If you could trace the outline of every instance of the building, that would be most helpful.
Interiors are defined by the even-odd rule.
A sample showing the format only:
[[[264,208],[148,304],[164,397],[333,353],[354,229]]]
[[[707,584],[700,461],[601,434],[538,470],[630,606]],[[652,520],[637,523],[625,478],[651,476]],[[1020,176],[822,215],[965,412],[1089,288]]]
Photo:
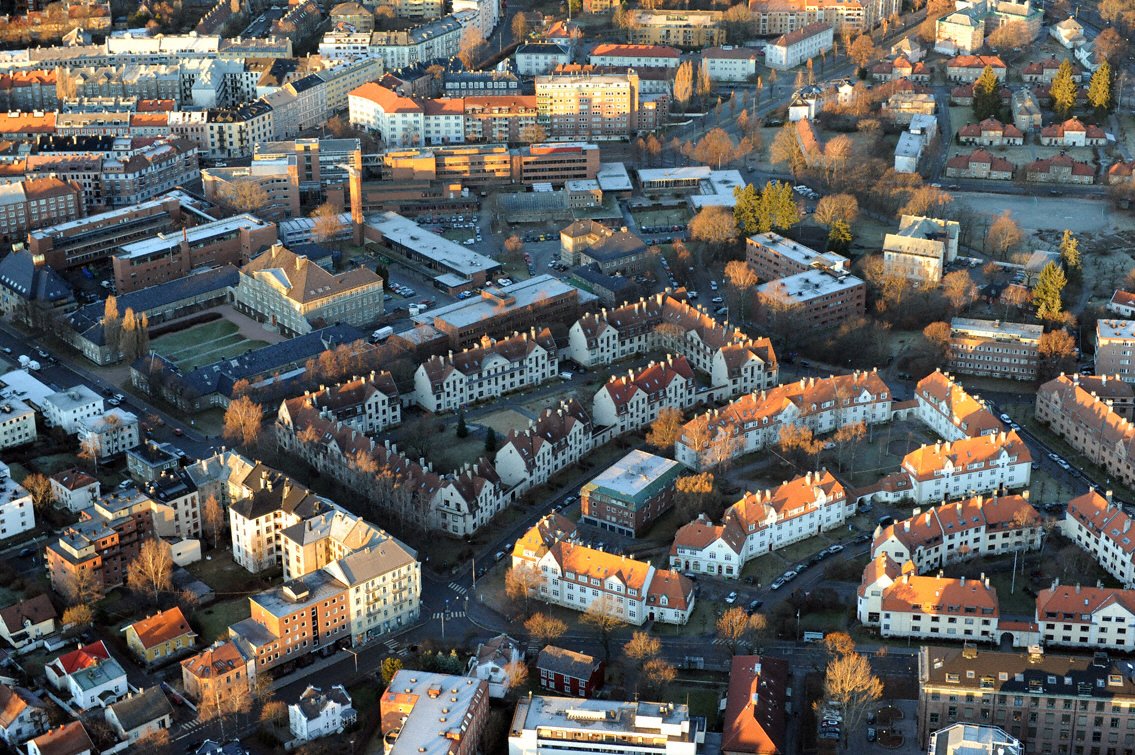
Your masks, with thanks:
[[[557,75],[537,76],[534,81],[539,125],[543,127],[550,138],[589,141],[604,141],[630,138],[640,127],[640,84],[638,76],[632,69],[623,74],[582,75],[578,76]]]
[[[0,448],[9,448],[23,445],[34,442],[37,436],[36,421],[36,412],[24,402],[18,399],[7,397],[0,404]]]
[[[1037,594],[1035,620],[1045,647],[1061,646],[1097,650],[1117,650],[1128,653],[1135,645],[1135,639],[1128,634],[1128,629],[1135,620],[1135,592],[1124,589],[1096,587],[1083,587],[1079,584],[1062,585],[1056,579],[1051,587]]]
[[[736,655],[732,658],[726,701],[721,751],[725,755],[782,755],[787,752],[787,721],[792,707],[791,692],[791,676],[788,662],[782,659],[768,656]]]
[[[1095,365],[1097,373],[1101,375],[1113,375],[1127,382],[1135,382],[1135,369],[1132,365],[1132,351],[1135,346],[1135,320],[1098,320],[1096,328],[1096,348]]]
[[[970,9],[964,9],[947,15],[937,20],[935,32],[935,49],[946,54],[960,54],[969,56],[980,50],[984,44],[985,32],[984,14],[975,13]]]
[[[509,730],[509,755],[534,755],[552,748],[565,755],[580,755],[593,751],[595,738],[599,737],[623,750],[649,755],[694,755],[705,740],[704,720],[691,717],[687,706],[668,703],[606,701],[564,697],[533,696],[518,702]]]
[[[677,12],[670,10],[644,10],[636,13],[634,28],[628,30],[628,41],[633,44],[660,45],[669,45],[685,49],[699,49],[721,45],[725,42],[726,35],[720,25],[723,18],[723,12],[701,10]]]
[[[571,266],[596,264],[603,273],[610,274],[617,272],[624,274],[634,274],[648,266],[650,258],[646,245],[637,235],[628,232],[625,228],[615,231],[596,221],[590,220],[577,220],[560,231],[561,252],[560,259],[565,265]]]
[[[17,250],[5,255],[0,261],[0,312],[8,314],[32,327],[40,327],[41,323],[54,322],[57,316],[71,310],[75,305],[74,293],[70,284],[52,268],[43,264],[42,258],[36,258],[26,250]]]
[[[910,518],[876,529],[871,552],[872,559],[884,553],[897,563],[914,562],[916,573],[923,574],[937,570],[950,564],[976,558],[1037,550],[1041,547],[1044,537],[1043,522],[1026,497],[1017,495],[987,497],[979,496],[923,510],[916,508]]]
[[[1063,122],[1050,125],[1042,128],[1039,137],[1039,143],[1048,146],[1077,147],[1088,147],[1105,145],[1107,141],[1106,134],[1101,127],[1094,125],[1086,125],[1077,118],[1071,118]]]
[[[342,323],[362,327],[373,323],[383,312],[383,281],[376,273],[363,266],[338,274],[328,272],[307,258],[278,244],[240,268],[240,278],[234,293],[234,307],[255,319],[269,324],[285,334],[304,335],[326,325]]]
[[[850,501],[843,486],[826,469],[787,481],[775,489],[747,493],[727,509],[720,525],[712,525],[704,515],[677,530],[669,555],[669,564],[674,570],[685,573],[717,575],[737,579],[749,560],[840,526],[855,513],[854,501]]]
[[[908,130],[901,133],[894,153],[894,169],[896,173],[913,173],[917,172],[919,162],[922,157],[927,141],[923,135]]]
[[[897,232],[885,234],[883,245],[884,259],[884,270],[889,274],[896,275],[930,285],[938,285],[944,273],[945,266],[956,259],[960,226],[957,222],[919,216],[903,215]]]
[[[798,328],[804,330],[826,329],[863,314],[866,304],[866,283],[850,273],[845,260],[837,265],[816,267],[799,273],[758,285],[756,289],[757,306],[752,319],[766,327],[782,327],[790,321]]]
[[[946,79],[950,82],[960,82],[971,83],[978,80],[986,67],[991,68],[999,81],[1004,81],[1007,71],[1007,67],[1000,57],[995,55],[985,56],[976,56],[968,54],[962,54],[948,60],[946,64]]]
[[[52,729],[41,735],[30,740],[26,744],[28,755],[92,755],[97,752],[81,721],[72,721]]]
[[[817,22],[783,35],[765,47],[765,64],[770,68],[780,70],[788,70],[831,50],[833,43],[833,26],[822,22]]]
[[[526,664],[521,644],[504,633],[479,644],[475,653],[469,660],[466,675],[488,682],[490,698],[504,698],[514,684],[511,672],[515,664]]]
[[[947,362],[949,369],[959,373],[1022,380],[1036,380],[1039,360],[1038,349],[1044,327],[1037,325],[954,317],[951,321],[951,331],[949,351]]]
[[[680,62],[681,52],[677,48],[659,45],[621,44],[601,43],[593,48],[589,57],[590,64],[596,66],[609,66],[631,68],[677,68]]]
[[[1135,294],[1125,291],[1121,289],[1117,289],[1113,294],[1106,308],[1110,312],[1114,313],[1120,317],[1130,319],[1135,317]]]
[[[581,512],[580,522],[616,532],[629,537],[639,536],[658,518],[672,507],[674,484],[683,469],[677,462],[635,449],[580,488]]]
[[[46,731],[49,726],[47,706],[42,700],[29,690],[23,687],[0,684],[0,738],[10,747],[19,748],[28,740]]]
[[[549,645],[542,649],[536,661],[535,667],[539,675],[540,688],[547,691],[575,697],[589,698],[604,685],[605,665],[603,661],[586,654]]]
[[[144,484],[158,479],[164,472],[176,470],[180,465],[180,457],[177,453],[178,449],[169,444],[149,440],[134,449],[127,451],[126,455],[128,472],[132,478]]]
[[[77,184],[52,177],[30,178],[0,186],[0,238],[8,242],[21,242],[28,231],[44,228],[62,219],[73,220],[82,217],[84,208],[81,189]]]
[[[1095,167],[1088,162],[1078,161],[1066,154],[1059,154],[1049,158],[1038,159],[1023,166],[1026,180],[1036,182],[1057,183],[1090,184],[1095,183]]]
[[[593,448],[593,423],[589,414],[578,400],[571,399],[545,410],[523,431],[511,430],[494,457],[493,465],[500,478],[503,487],[510,488],[519,494],[545,483],[553,475],[579,460]]]
[[[168,699],[159,686],[151,686],[128,696],[122,700],[105,708],[105,718],[107,722],[123,742],[135,743],[159,731],[172,729],[173,719],[173,708]]]
[[[333,685],[325,693],[319,688],[309,685],[301,695],[298,701],[288,706],[290,731],[296,740],[307,741],[340,733],[357,720],[357,713],[352,706],[352,700],[343,685]]]
[[[866,591],[868,598],[859,602],[859,620],[865,624],[878,626],[880,636],[940,639],[986,642],[999,640],[998,624],[1000,615],[997,592],[983,575],[980,579],[962,577],[956,579],[939,576],[920,576],[908,570],[888,585],[882,588],[880,597],[876,599],[870,582],[875,570],[869,567],[861,584],[861,595]]]
[[[955,723],[930,734],[928,753],[934,755],[1023,755],[1024,751],[1020,741],[1009,735],[1001,728],[984,724],[966,723]]]
[[[481,680],[414,670],[402,669],[397,672],[380,699],[381,729],[387,755],[442,752],[452,755],[475,755],[479,750],[482,731],[489,714],[489,693],[487,683]]]
[[[597,427],[611,427],[618,434],[639,431],[654,421],[662,410],[668,408],[683,409],[691,407],[700,399],[704,401],[707,397],[704,393],[700,395],[693,371],[685,357],[668,356],[665,360],[652,363],[636,371],[632,370],[625,376],[612,376],[594,396],[592,418]]]
[[[128,625],[125,631],[127,647],[134,653],[137,658],[147,664],[152,664],[182,654],[193,647],[196,634],[191,628],[180,608],[176,606]]]
[[[0,609],[0,637],[17,650],[32,649],[39,646],[43,638],[55,632],[57,615],[55,609],[47,595],[42,594],[19,602]]]
[[[1012,123],[1003,123],[995,118],[990,117],[978,123],[968,123],[958,130],[957,138],[959,143],[967,145],[996,146],[1021,146],[1024,142],[1024,132]]]
[[[128,691],[127,677],[124,668],[110,655],[103,641],[98,641],[62,655],[47,664],[44,669],[47,680],[64,698],[80,709],[89,709],[96,706],[104,708],[126,695]]]
[[[386,211],[369,216],[364,227],[364,235],[367,246],[376,245],[384,252],[402,257],[414,265],[437,272],[436,282],[457,287],[464,285],[483,286],[502,267],[498,261],[488,258],[422,227],[397,213]],[[528,330],[530,326],[526,325],[513,330]],[[499,337],[504,334],[488,333],[492,337]]]
[[[946,176],[953,178],[969,178],[993,180],[1011,180],[1016,170],[1016,165],[1007,159],[995,156],[987,150],[979,149],[968,154],[960,153],[948,159],[946,163]]]
[[[302,407],[311,407],[321,415],[346,425],[364,434],[373,434],[401,423],[401,403],[397,386],[389,372],[372,373],[367,376],[355,377],[332,386],[326,386],[317,392],[308,391],[302,396],[285,400],[280,407],[280,416],[285,424],[293,424],[290,417]]]
[[[181,662],[182,687],[191,699],[199,701],[216,700],[230,693],[229,690],[251,691],[251,685],[255,675],[255,662],[234,640],[218,641],[200,653]]]
[[[527,42],[522,44],[515,50],[514,57],[516,71],[519,76],[536,76],[550,74],[557,66],[570,64],[571,60],[571,53],[561,45],[549,42]]]
[[[1003,430],[1003,424],[987,407],[982,401],[969,394],[947,373],[935,371],[918,382],[915,389],[915,416],[937,435],[946,440],[956,440],[961,438],[996,434]]]
[[[89,449],[96,453],[99,462],[124,454],[140,445],[141,439],[140,424],[136,415],[118,408],[111,408],[98,417],[82,420],[76,434],[82,447]]]
[[[45,397],[40,408],[43,413],[45,422],[50,427],[59,427],[68,435],[76,434],[81,430],[83,421],[100,418],[105,412],[104,399],[85,384],[80,383],[69,389],[51,394]]]
[[[179,279],[202,267],[241,266],[277,242],[277,229],[274,223],[264,221],[249,214],[242,214],[220,220],[209,222],[172,233],[159,232],[156,236],[120,246],[112,259],[116,292],[122,294]]]
[[[74,512],[78,512],[89,507],[101,496],[99,480],[76,467],[72,467],[56,473],[50,477],[52,491],[55,504]]]
[[[36,527],[34,507],[31,494],[11,477],[10,469],[7,464],[0,462],[0,536],[8,538],[17,536]]]
[[[1118,580],[1127,589],[1135,588],[1135,547],[1129,534],[1133,519],[1120,507],[1112,502],[1110,492],[1106,497],[1093,491],[1069,500],[1064,518],[1059,523],[1060,531],[1095,559],[1099,565]]]
[[[921,743],[926,743],[930,733],[950,724],[966,721],[981,721],[999,727],[1020,741],[1025,752],[1051,752],[1083,746],[1088,753],[1095,734],[1103,741],[1114,735],[1118,741],[1132,712],[1127,704],[1135,693],[1135,688],[1122,661],[1091,655],[1070,656],[1046,652],[1037,647],[1016,653],[997,652],[970,645],[963,647],[924,646],[919,653],[918,735]],[[1094,716],[1102,716],[1098,725],[1094,725]]]
[[[912,499],[918,504],[959,498],[964,495],[985,494],[1024,488],[1029,484],[1032,458],[1027,447],[1014,430],[994,435],[986,435],[923,446],[903,456],[902,472],[910,477]]]

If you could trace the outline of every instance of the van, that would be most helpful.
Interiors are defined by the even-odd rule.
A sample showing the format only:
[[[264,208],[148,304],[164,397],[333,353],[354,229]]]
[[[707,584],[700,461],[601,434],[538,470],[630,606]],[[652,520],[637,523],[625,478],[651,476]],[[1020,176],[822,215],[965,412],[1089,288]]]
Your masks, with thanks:
[[[564,371],[560,373],[560,378],[566,381],[570,381],[574,378],[574,374],[572,372]]]
[[[823,632],[815,632],[805,631],[802,638],[804,642],[822,642],[825,636]]]

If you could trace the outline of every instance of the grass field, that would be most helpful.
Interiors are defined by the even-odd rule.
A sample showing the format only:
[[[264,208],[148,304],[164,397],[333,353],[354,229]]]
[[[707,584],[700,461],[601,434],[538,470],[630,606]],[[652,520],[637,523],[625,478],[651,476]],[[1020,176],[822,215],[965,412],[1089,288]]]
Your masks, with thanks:
[[[206,644],[226,636],[230,625],[249,617],[250,613],[248,597],[241,597],[211,605],[194,611],[194,616],[202,630],[202,643]]]
[[[267,345],[266,341],[250,340],[239,334],[237,325],[225,320],[218,320],[188,328],[184,330],[162,336],[154,340],[151,345],[156,352],[170,359],[184,372],[218,360],[239,355],[251,349],[255,349]]]
[[[680,225],[686,225],[689,221],[691,214],[687,208],[679,206],[671,208],[651,210],[638,210],[632,211],[632,215],[640,227],[650,227]]]

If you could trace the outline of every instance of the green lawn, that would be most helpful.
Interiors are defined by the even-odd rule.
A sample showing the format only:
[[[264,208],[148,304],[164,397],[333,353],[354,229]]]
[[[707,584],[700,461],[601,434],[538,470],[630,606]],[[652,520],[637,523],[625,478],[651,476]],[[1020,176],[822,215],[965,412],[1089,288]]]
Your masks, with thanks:
[[[216,603],[193,612],[193,616],[196,620],[201,630],[202,635],[199,639],[202,644],[208,644],[219,638],[227,637],[229,625],[249,617],[250,613],[249,602],[247,596]]]
[[[239,332],[236,325],[226,320],[218,320],[195,326],[159,337],[152,342],[154,350],[175,362],[179,368],[185,371],[223,359],[240,355],[247,351],[267,345],[266,341],[245,339]]]
[[[673,702],[677,704],[688,704],[691,716],[704,716],[711,726],[715,723],[719,713],[718,707],[721,696],[719,689],[707,688],[701,685],[696,686],[685,684],[680,679],[668,687],[661,696],[663,702]]]
[[[236,595],[246,595],[257,586],[252,582],[255,578],[233,560],[225,550],[215,550],[208,554],[211,558],[201,560],[186,567],[193,575],[213,589],[219,599],[224,600]]]

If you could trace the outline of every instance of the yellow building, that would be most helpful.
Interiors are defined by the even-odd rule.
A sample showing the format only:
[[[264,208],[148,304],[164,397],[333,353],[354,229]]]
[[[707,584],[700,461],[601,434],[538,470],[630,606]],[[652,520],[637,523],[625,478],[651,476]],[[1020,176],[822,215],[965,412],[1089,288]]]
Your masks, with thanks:
[[[178,606],[130,624],[126,629],[126,639],[127,645],[137,658],[147,663],[153,663],[161,659],[177,655],[193,646],[196,635]]]

